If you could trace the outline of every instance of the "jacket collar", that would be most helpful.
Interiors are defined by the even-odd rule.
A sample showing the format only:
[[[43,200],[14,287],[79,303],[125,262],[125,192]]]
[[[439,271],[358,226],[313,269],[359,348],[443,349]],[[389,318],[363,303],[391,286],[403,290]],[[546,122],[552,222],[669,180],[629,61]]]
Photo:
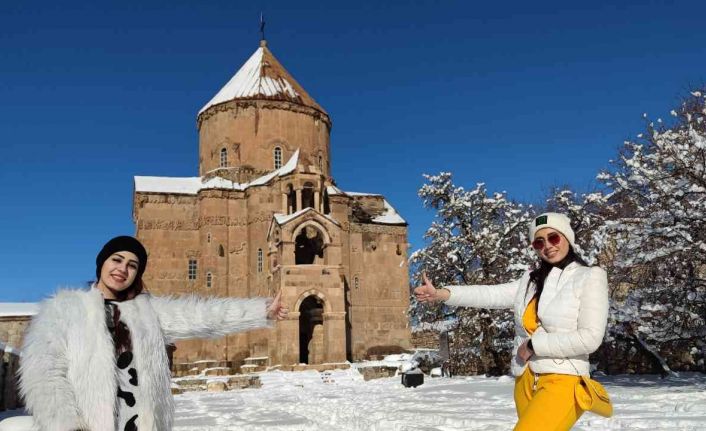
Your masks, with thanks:
[[[577,262],[572,262],[563,269],[556,267],[552,268],[545,281],[543,290],[538,307],[538,314],[542,314],[548,305],[565,285],[570,278],[570,273],[580,266]]]

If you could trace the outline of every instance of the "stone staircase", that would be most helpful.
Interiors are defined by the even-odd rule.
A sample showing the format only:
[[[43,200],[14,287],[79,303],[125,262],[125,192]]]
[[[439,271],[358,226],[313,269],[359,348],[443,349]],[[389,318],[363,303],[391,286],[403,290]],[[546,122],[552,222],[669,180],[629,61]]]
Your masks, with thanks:
[[[267,357],[249,357],[244,359],[244,363],[240,367],[241,373],[254,373],[266,371],[268,366],[269,358]]]
[[[259,388],[261,384],[258,376],[252,373],[265,371],[268,358],[247,358],[245,364],[239,367],[231,361],[222,361],[206,360],[190,363],[174,364],[172,375],[172,394],[195,391],[203,391],[218,392],[248,388]]]
[[[249,388],[258,388],[266,384],[286,384],[290,379],[284,371],[306,372],[296,377],[296,386],[328,383],[333,383],[347,374],[360,376],[356,370],[350,370],[350,363],[303,364],[284,366],[280,365],[268,367],[269,357],[250,357],[244,359],[244,363],[238,367],[230,361],[200,361],[192,363],[175,364],[173,372],[172,389],[172,394],[180,394],[184,392],[199,391],[219,392]]]

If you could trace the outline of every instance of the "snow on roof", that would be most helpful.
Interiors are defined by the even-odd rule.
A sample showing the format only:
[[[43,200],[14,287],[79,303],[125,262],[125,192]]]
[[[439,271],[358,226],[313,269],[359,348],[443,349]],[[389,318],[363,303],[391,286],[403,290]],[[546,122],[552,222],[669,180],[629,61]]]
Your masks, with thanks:
[[[340,195],[345,194],[344,192],[337,187],[332,185],[331,186],[327,186],[327,193],[330,195]]]
[[[231,181],[220,177],[214,177],[207,180],[203,181],[202,177],[166,177],[144,176],[135,176],[135,191],[140,192],[172,193],[196,195],[200,190],[207,189],[223,189],[244,190],[243,185]]]
[[[380,194],[371,193],[357,192],[345,191],[344,193],[350,196],[369,196],[373,197],[378,196],[383,196]]]
[[[314,211],[313,210],[313,208],[308,207],[288,215],[280,214],[281,213],[274,214],[274,217],[278,224],[282,225],[304,213],[310,210]]]
[[[199,115],[214,105],[237,99],[270,99],[287,101],[306,105],[325,113],[321,107],[313,100],[276,59],[266,46],[266,42],[261,45],[216,95],[199,111]]]
[[[387,200],[383,199],[385,209],[384,213],[372,219],[374,223],[387,224],[406,224],[406,222],[396,211],[389,203]]]
[[[308,207],[294,213],[286,215],[279,213],[274,214],[274,218],[276,222],[280,225],[282,225],[309,211],[316,211],[312,208]],[[326,218],[340,227],[340,223],[329,214],[321,214]]]
[[[372,219],[373,223],[386,224],[406,224],[406,222],[396,211],[387,200],[383,199],[385,211],[384,213]],[[357,192],[344,191],[334,186],[327,186],[327,193],[330,195],[345,195],[355,197],[357,196],[384,197],[380,194]]]
[[[298,162],[299,152],[297,149],[287,163],[278,169],[271,172],[248,183],[241,184],[219,177],[213,177],[205,181],[202,177],[170,177],[138,176],[134,176],[135,192],[164,193],[196,195],[200,190],[211,189],[224,189],[244,191],[249,187],[254,186],[265,185],[275,177],[287,175],[295,170]]]
[[[39,307],[39,303],[0,303],[0,317],[30,316],[37,314]]]

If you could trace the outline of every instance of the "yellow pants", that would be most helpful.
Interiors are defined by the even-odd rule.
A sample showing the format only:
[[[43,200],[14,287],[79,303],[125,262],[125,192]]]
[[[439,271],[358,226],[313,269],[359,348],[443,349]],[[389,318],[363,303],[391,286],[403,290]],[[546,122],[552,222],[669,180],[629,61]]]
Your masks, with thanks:
[[[514,397],[519,420],[513,430],[518,431],[568,431],[584,412],[577,404],[575,400],[574,389],[579,377],[571,375],[555,374],[535,374],[527,368],[523,374],[516,378]]]

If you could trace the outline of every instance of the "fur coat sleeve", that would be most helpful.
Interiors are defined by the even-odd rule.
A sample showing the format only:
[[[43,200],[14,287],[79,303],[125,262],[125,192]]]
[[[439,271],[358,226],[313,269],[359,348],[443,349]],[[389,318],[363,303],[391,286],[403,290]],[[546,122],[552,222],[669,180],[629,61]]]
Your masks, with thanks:
[[[180,339],[195,338],[215,338],[224,336],[231,333],[266,327],[270,327],[272,323],[266,318],[266,308],[272,299],[266,298],[207,298],[195,296],[176,297],[168,296],[151,296],[150,301],[156,313],[165,336],[169,342]]]
[[[81,418],[74,390],[67,376],[69,360],[68,338],[70,333],[67,325],[57,323],[72,319],[64,312],[72,305],[63,303],[67,299],[58,296],[42,303],[38,314],[33,318],[25,334],[20,362],[20,372],[19,387],[21,395],[25,401],[27,409],[34,417],[35,423],[39,429],[49,431],[64,431],[86,428],[85,424]]]

